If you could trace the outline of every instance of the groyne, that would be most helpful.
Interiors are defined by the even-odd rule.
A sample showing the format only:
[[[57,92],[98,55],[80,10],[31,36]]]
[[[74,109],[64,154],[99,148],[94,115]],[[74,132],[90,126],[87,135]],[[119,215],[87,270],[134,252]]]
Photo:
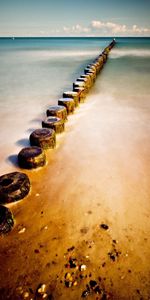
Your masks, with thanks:
[[[62,133],[65,129],[65,123],[67,120],[67,115],[72,114],[79,104],[84,102],[87,95],[90,90],[95,82],[97,77],[101,71],[108,58],[109,53],[116,43],[114,39],[100,54],[94,61],[86,66],[84,70],[84,74],[80,75],[73,84],[73,87],[71,91],[64,91],[63,95],[58,101],[58,105],[54,106],[50,106],[46,113],[47,113],[47,117],[42,121],[42,128],[37,129],[31,133],[29,138],[31,147],[22,148],[18,154],[18,164],[20,168],[25,169],[36,169],[45,165],[46,163],[46,150],[55,148],[56,144],[56,134]],[[30,180],[27,175],[21,172],[13,172],[0,176],[0,235],[9,232],[13,227],[14,223],[13,216],[10,210],[3,205],[18,201],[23,199],[27,196],[30,191]]]

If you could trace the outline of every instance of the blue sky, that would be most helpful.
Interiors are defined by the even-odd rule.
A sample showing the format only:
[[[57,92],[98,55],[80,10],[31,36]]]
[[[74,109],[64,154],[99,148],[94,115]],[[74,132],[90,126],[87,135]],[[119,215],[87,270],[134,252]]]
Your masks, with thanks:
[[[111,36],[150,36],[150,0],[128,0],[124,1],[114,0],[106,0],[108,1],[100,0],[50,0],[0,0],[0,36]]]

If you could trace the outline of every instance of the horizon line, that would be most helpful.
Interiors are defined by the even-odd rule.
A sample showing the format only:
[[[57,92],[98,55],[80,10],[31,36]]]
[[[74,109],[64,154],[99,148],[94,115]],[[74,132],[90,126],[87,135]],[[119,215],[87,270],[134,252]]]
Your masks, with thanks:
[[[0,36],[0,38],[8,38],[12,39],[23,38],[110,38],[114,39],[117,38],[115,39],[120,38],[150,38],[150,36],[18,36],[13,35],[9,36]]]

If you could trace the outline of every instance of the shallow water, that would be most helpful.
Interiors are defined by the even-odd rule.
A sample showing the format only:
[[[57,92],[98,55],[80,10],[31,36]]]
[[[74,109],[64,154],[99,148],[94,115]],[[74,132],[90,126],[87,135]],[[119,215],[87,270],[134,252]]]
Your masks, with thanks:
[[[85,38],[65,39],[67,38],[33,39],[28,39],[18,38],[14,40],[10,39],[0,39],[0,107],[1,129],[0,139],[1,151],[1,174],[13,169],[12,160],[13,155],[16,155],[21,148],[28,144],[28,138],[33,129],[41,127],[41,121],[45,116],[45,112],[49,105],[56,104],[59,98],[65,90],[72,89],[72,83],[79,75],[83,73],[84,67],[95,58],[108,43],[112,39]],[[105,83],[106,87],[110,92],[110,94],[115,92],[115,97],[125,92],[126,100],[137,96],[144,101],[148,97],[149,91],[149,79],[148,75],[150,70],[150,43],[149,39],[117,39],[117,45],[111,53],[109,61],[109,68],[107,68],[107,79]],[[117,82],[117,90],[115,88]],[[100,92],[102,96],[102,88]]]

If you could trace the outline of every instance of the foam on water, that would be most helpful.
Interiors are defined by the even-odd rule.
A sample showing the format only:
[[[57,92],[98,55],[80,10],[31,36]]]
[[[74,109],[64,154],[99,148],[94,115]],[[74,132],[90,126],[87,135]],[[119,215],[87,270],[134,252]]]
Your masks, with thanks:
[[[116,49],[114,48],[110,55],[111,58],[116,58],[128,56],[129,57],[144,57],[149,58],[150,56],[150,50],[146,49],[135,49],[137,48],[130,49],[126,48],[128,49]]]
[[[41,51],[36,52],[36,56],[37,55],[41,57],[57,58],[62,57],[60,58],[67,57],[87,57],[85,56],[90,57],[92,56],[93,57],[99,54],[99,51],[94,50],[88,51],[73,51],[69,50],[71,51]]]

